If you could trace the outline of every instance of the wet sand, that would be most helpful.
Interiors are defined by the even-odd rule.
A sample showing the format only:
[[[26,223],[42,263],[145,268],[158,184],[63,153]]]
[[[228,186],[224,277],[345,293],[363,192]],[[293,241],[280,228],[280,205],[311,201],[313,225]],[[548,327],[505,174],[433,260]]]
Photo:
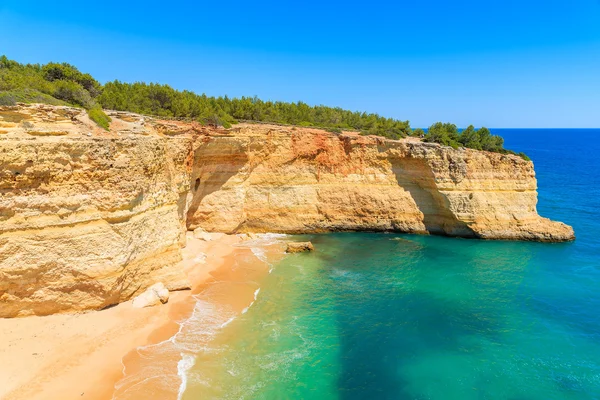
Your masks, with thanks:
[[[178,321],[185,319],[191,314],[195,303],[192,294],[202,290],[203,284],[211,278],[211,271],[226,270],[234,260],[232,256],[236,248],[232,246],[242,240],[236,236],[213,234],[213,240],[206,242],[194,239],[188,233],[188,245],[184,250],[183,265],[191,280],[193,287],[191,291],[172,292],[166,305],[141,309],[133,309],[130,301],[108,309],[94,312],[8,319],[0,319],[0,398],[8,400],[27,399],[112,399],[115,383],[123,378],[124,364],[128,366],[128,355],[134,353],[136,348],[159,343],[172,337],[179,329]],[[205,261],[202,253],[207,255]]]
[[[269,273],[272,262],[283,256],[283,247],[280,243],[264,244],[270,240],[259,240],[239,243],[223,256],[219,267],[211,271],[208,278],[197,279],[198,284],[192,290],[192,294],[185,308],[185,316],[174,335],[171,330],[170,339],[148,346],[138,347],[123,357],[124,377],[116,383],[115,400],[129,400],[146,398],[167,399],[176,399],[186,388],[187,371],[192,367],[197,356],[204,353],[211,343],[231,321],[246,311],[254,302],[259,292],[260,282]],[[256,249],[260,249],[260,254],[255,254]]]

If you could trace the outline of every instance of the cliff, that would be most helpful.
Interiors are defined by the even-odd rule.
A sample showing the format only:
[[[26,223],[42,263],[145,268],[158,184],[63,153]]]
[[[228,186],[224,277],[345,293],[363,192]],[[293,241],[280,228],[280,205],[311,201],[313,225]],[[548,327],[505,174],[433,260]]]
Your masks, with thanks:
[[[536,212],[537,192],[533,164],[516,156],[445,147],[412,139],[394,141],[348,133],[338,135],[314,129],[244,124],[228,130],[210,129],[189,123],[163,121],[126,113],[113,112],[110,133],[95,126],[80,109],[40,105],[0,107],[0,317],[6,317],[102,308],[128,299],[160,280],[172,291],[190,286],[179,263],[187,229],[201,227],[209,231],[236,232],[319,232],[349,230],[399,231],[492,239],[552,241],[573,240],[573,230],[566,225],[540,217]]]

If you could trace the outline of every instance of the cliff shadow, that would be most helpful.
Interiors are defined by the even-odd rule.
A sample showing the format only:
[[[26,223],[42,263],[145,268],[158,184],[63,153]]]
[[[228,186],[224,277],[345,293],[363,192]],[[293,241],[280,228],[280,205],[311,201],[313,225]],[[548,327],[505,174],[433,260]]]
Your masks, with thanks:
[[[430,283],[421,286],[419,282],[431,282],[431,276],[437,276],[437,283],[447,282],[448,276],[468,274],[477,268],[477,261],[468,253],[452,251],[452,245],[446,241],[446,247],[438,250],[435,245],[421,247],[418,242],[391,241],[384,236],[353,234],[339,252],[344,255],[332,265],[323,269],[330,282],[336,305],[337,332],[339,336],[339,359],[341,368],[336,382],[340,400],[381,399],[425,399],[426,389],[421,381],[410,372],[417,368],[428,377],[428,382],[434,382],[445,371],[444,363],[427,367],[427,360],[437,360],[465,346],[466,339],[483,336],[497,343],[504,326],[503,321],[495,314],[482,312],[479,300],[471,296],[455,298],[436,294],[428,289]],[[455,265],[447,274],[438,274],[449,265]],[[475,353],[481,350],[476,342],[469,349]],[[473,369],[479,380],[487,377]],[[331,274],[337,269],[342,269],[345,274]],[[428,243],[439,238],[425,238]],[[417,263],[420,268],[409,268]]]
[[[195,151],[194,160],[190,181],[190,191],[191,199],[186,214],[186,227],[189,229],[198,225],[197,221],[202,218],[197,215],[198,211],[206,197],[222,189],[232,177],[238,175],[243,168],[247,165],[249,159],[246,153],[242,152],[235,154],[212,154],[202,145]]]
[[[423,223],[428,233],[468,237],[477,237],[474,232],[465,222],[458,220],[449,208],[450,205],[447,199],[438,190],[433,172],[425,160],[412,158],[400,158],[392,161],[392,166],[398,185],[409,193],[416,205],[423,215]]]
[[[413,365],[418,367],[420,359],[425,359],[433,354],[442,355],[459,349],[464,340],[480,332],[494,332],[499,329],[496,321],[487,321],[479,316],[476,311],[453,304],[433,300],[427,293],[415,292],[398,298],[362,299],[361,315],[358,319],[348,305],[339,305],[338,328],[340,335],[340,356],[341,370],[337,383],[341,400],[358,400],[372,397],[379,399],[415,399],[413,378],[409,372]],[[431,370],[431,379],[435,379],[437,371]],[[415,311],[407,311],[411,308],[419,309]]]

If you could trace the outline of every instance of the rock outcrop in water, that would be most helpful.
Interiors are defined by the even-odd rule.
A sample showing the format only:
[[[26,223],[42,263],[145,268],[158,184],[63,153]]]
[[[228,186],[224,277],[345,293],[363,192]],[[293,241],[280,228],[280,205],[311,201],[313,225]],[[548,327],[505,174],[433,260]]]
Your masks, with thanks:
[[[314,250],[314,248],[313,244],[309,241],[310,242],[291,242],[287,243],[286,252],[286,253],[290,253],[309,252]]]
[[[129,299],[160,280],[172,291],[190,286],[179,263],[187,229],[228,232],[316,232],[358,230],[430,233],[477,238],[552,241],[573,240],[572,228],[538,216],[536,182],[533,164],[516,156],[452,148],[410,140],[395,141],[349,133],[338,135],[315,129],[243,124],[228,130],[211,129],[188,123],[156,120],[127,113],[109,113],[113,119],[110,133],[97,127],[79,109],[38,105],[0,108],[0,317],[99,309]]]

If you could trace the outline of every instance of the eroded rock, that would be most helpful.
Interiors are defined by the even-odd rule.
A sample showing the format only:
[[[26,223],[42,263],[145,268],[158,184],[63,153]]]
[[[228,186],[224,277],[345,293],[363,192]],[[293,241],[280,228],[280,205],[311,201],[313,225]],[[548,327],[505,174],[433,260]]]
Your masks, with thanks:
[[[199,146],[195,156],[200,184],[188,213],[188,223],[213,232],[254,232],[305,233],[339,231],[390,231],[439,234],[475,238],[550,241],[572,240],[575,236],[571,227],[539,216],[536,209],[537,185],[533,164],[515,155],[494,153],[461,148],[457,149],[432,143],[423,143],[415,139],[395,140],[345,133],[337,135],[315,129],[279,127],[264,125],[239,124],[231,130],[232,135],[211,135]]]
[[[169,298],[169,291],[161,281],[149,287],[146,291],[134,298],[132,304],[134,308],[141,308],[154,306],[167,303]]]
[[[313,244],[309,241],[307,242],[288,242],[287,245],[286,252],[288,253],[309,252],[314,250],[314,248]]]
[[[536,211],[537,184],[532,163],[512,155],[446,147],[411,139],[396,141],[347,133],[336,135],[318,129],[249,124],[239,124],[230,130],[214,129],[178,121],[162,121],[129,113],[108,112],[112,119],[110,132],[97,127],[81,109],[40,105],[24,105],[0,109],[0,317],[38,315],[94,309],[129,300],[156,282],[163,282],[171,291],[191,286],[180,262],[188,226],[200,228],[194,236],[210,241],[210,232],[259,232],[302,233],[363,230],[430,233],[479,238],[548,241],[573,240],[574,234],[570,226],[540,217]],[[20,122],[28,121],[40,132],[58,132],[62,135],[31,135]]]
[[[194,238],[205,241],[209,241],[212,240],[211,234],[207,232],[202,228],[196,228],[193,232],[193,234]]]

